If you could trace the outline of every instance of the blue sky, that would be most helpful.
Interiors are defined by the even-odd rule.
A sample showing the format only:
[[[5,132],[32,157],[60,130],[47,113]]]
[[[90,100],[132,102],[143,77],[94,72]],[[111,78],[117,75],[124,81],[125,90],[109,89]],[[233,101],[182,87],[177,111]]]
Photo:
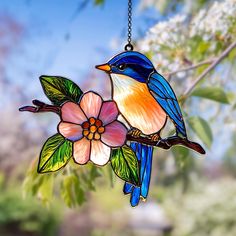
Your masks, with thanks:
[[[94,65],[99,64],[109,59],[112,55],[121,51],[125,43],[126,37],[127,13],[127,0],[113,1],[115,0],[107,0],[104,6],[95,7],[91,2],[82,10],[77,12],[78,6],[84,1],[80,0],[67,1],[65,0],[53,0],[49,1],[45,0],[0,0],[0,14],[6,14],[12,17],[22,24],[25,30],[23,38],[20,45],[18,45],[9,62],[7,73],[9,78],[17,78],[17,83],[24,83],[26,77],[29,73],[32,79],[37,79],[42,74],[60,75],[78,80],[83,79],[86,73],[92,73],[94,69]],[[134,37],[137,38],[152,24],[161,16],[155,10],[151,9],[141,12],[138,8],[139,1],[134,1]],[[111,48],[111,41],[119,38],[121,42],[117,48]],[[33,88],[37,85],[32,81]]]

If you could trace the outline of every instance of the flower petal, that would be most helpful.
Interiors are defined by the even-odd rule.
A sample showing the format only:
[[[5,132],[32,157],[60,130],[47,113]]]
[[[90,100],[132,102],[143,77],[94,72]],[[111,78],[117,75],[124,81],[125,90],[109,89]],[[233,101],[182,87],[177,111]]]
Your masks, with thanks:
[[[86,92],[81,99],[80,104],[81,107],[84,112],[88,118],[92,117],[97,118],[101,108],[102,102],[102,98],[97,94],[93,92]]]
[[[91,155],[90,160],[94,163],[101,166],[106,164],[109,161],[111,149],[106,145],[101,142],[102,141],[97,141],[93,140],[91,144]]]
[[[61,134],[65,137],[72,141],[76,141],[81,139],[83,137],[82,132],[83,129],[82,128],[80,125],[64,122],[60,122],[58,126],[58,130],[60,134]]]
[[[115,121],[105,126],[105,132],[102,134],[101,139],[104,143],[111,147],[117,147],[122,146],[125,142],[126,141],[127,129],[122,123],[118,121]]]
[[[113,121],[117,119],[119,112],[118,108],[115,102],[113,101],[107,101],[103,103],[101,109],[99,117],[100,120],[102,120],[104,125],[105,125],[112,122]]]
[[[81,164],[85,164],[89,161],[90,155],[91,145],[90,141],[85,138],[84,138],[80,140],[76,142],[75,141],[73,148],[74,148],[73,152],[73,156],[76,163]]]
[[[61,111],[61,116],[63,121],[69,122],[77,124],[81,124],[88,119],[86,117],[79,105],[75,103],[71,102],[67,102],[62,106]]]

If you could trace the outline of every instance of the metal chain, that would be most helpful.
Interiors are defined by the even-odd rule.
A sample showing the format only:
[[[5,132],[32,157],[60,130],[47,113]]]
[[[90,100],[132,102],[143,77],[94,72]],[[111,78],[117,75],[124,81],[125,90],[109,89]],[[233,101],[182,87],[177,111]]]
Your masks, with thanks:
[[[127,42],[128,42],[125,46],[125,50],[128,51],[133,51],[133,46],[131,42],[132,40],[132,0],[128,0],[128,27]]]

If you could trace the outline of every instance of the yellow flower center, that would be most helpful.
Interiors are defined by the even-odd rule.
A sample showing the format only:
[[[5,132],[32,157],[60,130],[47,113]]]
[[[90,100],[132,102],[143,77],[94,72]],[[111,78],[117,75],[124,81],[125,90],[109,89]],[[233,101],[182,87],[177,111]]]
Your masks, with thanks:
[[[92,117],[87,121],[86,121],[82,124],[83,132],[83,136],[87,138],[89,140],[100,140],[101,138],[101,134],[105,132],[105,127],[103,125],[102,121],[93,117]]]

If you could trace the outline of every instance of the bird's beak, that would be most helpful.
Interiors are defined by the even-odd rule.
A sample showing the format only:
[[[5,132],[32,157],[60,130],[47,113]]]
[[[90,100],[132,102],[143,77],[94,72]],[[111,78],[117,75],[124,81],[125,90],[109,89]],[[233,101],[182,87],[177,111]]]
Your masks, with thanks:
[[[106,72],[110,72],[111,70],[111,69],[110,65],[106,64],[103,64],[101,65],[94,66],[98,69]]]

